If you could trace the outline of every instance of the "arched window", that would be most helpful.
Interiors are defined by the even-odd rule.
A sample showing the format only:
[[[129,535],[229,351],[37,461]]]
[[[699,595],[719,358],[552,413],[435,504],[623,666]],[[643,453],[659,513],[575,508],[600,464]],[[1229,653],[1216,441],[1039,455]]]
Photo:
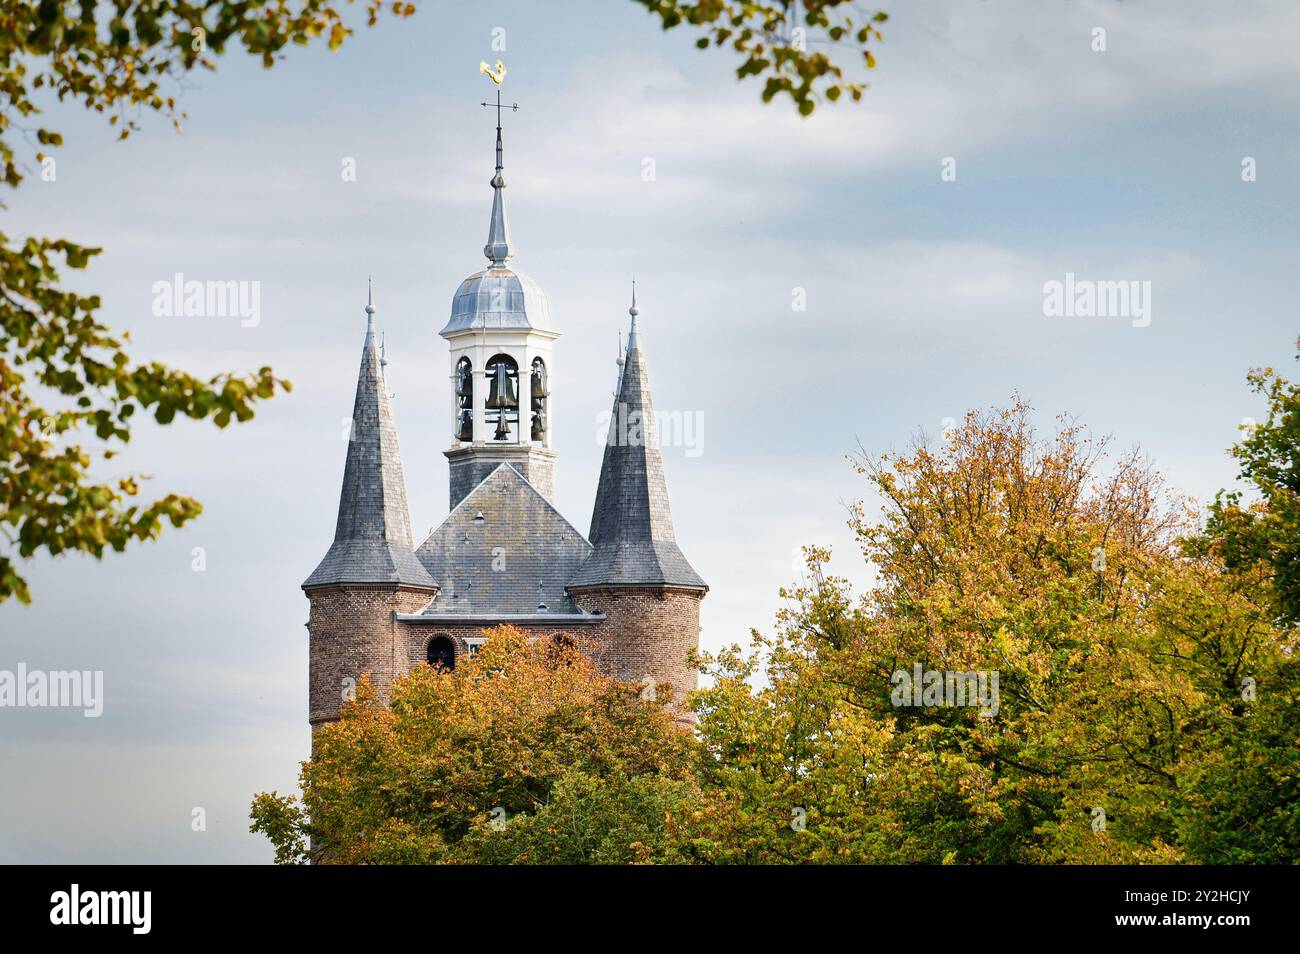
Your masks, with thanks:
[[[485,374],[489,388],[488,398],[485,403],[485,424],[494,426],[492,439],[498,441],[510,440],[512,433],[510,425],[518,426],[519,412],[518,366],[514,359],[504,354],[496,354],[486,363]]]
[[[547,417],[547,399],[549,395],[547,370],[541,357],[535,357],[531,365],[531,423],[530,440],[537,442],[545,442],[548,424]]]
[[[454,645],[448,637],[439,635],[431,639],[427,649],[427,663],[433,667],[441,667],[449,671],[455,669],[455,650]]]
[[[456,419],[454,425],[454,434],[456,441],[469,442],[473,440],[473,379],[472,364],[468,358],[462,357],[457,365],[455,383],[456,405]]]

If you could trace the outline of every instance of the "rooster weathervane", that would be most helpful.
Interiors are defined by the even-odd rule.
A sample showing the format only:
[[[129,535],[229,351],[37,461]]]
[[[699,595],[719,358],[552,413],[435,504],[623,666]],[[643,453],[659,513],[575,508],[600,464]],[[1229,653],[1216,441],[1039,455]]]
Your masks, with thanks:
[[[497,111],[497,120],[498,140],[501,128],[501,111],[503,106],[500,87],[506,75],[506,68],[503,62],[498,59],[494,67],[490,66],[484,59],[480,61],[479,70],[491,79],[496,89],[496,103],[484,101],[480,105],[486,107],[495,106]],[[519,107],[516,102],[504,107],[517,112]]]

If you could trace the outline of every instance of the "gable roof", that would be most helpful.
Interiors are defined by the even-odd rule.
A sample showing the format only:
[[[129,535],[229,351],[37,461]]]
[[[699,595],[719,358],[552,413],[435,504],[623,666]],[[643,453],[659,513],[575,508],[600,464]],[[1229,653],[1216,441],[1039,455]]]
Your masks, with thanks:
[[[591,544],[514,467],[503,462],[478,484],[415,552],[427,571],[443,587],[423,615],[489,617],[538,613],[543,602],[548,614],[582,613],[565,591],[566,584],[591,553]]]

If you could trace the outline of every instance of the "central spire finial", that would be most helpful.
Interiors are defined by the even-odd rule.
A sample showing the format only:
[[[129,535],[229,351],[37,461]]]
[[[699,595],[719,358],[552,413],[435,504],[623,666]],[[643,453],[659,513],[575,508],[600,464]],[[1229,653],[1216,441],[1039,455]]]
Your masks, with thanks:
[[[507,106],[502,103],[500,87],[506,75],[505,65],[499,59],[494,70],[484,61],[480,61],[480,71],[486,74],[496,86],[496,103],[484,101],[480,105],[486,107],[495,106],[497,113],[496,136],[496,159],[495,174],[491,181],[494,194],[488,242],[484,245],[484,254],[490,261],[490,268],[505,268],[507,262],[514,254],[510,240],[508,222],[504,205],[503,191],[506,186],[504,175],[501,112],[503,107],[516,112],[519,108],[517,102]]]

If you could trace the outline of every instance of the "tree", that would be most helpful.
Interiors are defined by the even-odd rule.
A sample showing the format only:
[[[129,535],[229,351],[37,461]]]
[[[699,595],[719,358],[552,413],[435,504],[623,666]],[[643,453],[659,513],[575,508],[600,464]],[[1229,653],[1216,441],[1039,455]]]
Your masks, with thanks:
[[[789,591],[773,637],[757,635],[749,652],[734,647],[708,662],[715,684],[699,694],[702,781],[728,791],[739,807],[712,829],[722,857],[764,862],[803,861],[1033,863],[1276,859],[1300,853],[1294,807],[1294,729],[1294,646],[1261,609],[1265,579],[1247,587],[1212,557],[1186,555],[1179,539],[1195,528],[1191,514],[1135,452],[1109,462],[1106,446],[1066,419],[1052,440],[1037,439],[1024,404],[969,416],[939,450],[918,442],[908,454],[857,458],[856,465],[884,502],[875,519],[858,503],[850,521],[879,582],[856,599],[844,580],[824,575],[825,551],[808,550],[808,578]],[[927,674],[996,673],[996,711],[895,693],[916,666]],[[1276,691],[1277,711],[1243,704],[1240,679],[1252,673]],[[1264,827],[1247,818],[1253,811],[1269,819]]]
[[[1250,427],[1230,452],[1240,463],[1240,477],[1254,493],[1251,500],[1241,491],[1221,491],[1210,508],[1204,531],[1183,541],[1189,559],[1218,571],[1203,575],[1187,593],[1180,627],[1204,636],[1198,642],[1226,713],[1207,728],[1206,742],[1198,748],[1183,778],[1184,799],[1179,817],[1180,833],[1191,855],[1204,863],[1294,863],[1300,856],[1300,649],[1296,626],[1300,621],[1300,389],[1269,368],[1251,370],[1247,381],[1269,403],[1266,420]]]
[[[75,550],[101,557],[108,547],[121,552],[131,540],[157,537],[166,521],[178,527],[200,514],[198,501],[175,493],[146,504],[136,504],[142,478],[136,475],[105,484],[92,475],[93,459],[111,459],[130,438],[132,419],[139,410],[151,411],[157,423],[168,424],[178,415],[211,420],[219,427],[252,418],[255,404],[290,386],[265,366],[253,375],[221,374],[205,380],[156,362],[136,362],[126,353],[127,335],[117,335],[96,315],[101,299],[59,288],[60,268],[84,269],[99,251],[64,239],[14,238],[0,232],[0,531],[21,558]],[[350,33],[336,9],[321,0],[305,0],[293,8],[276,1],[197,3],[169,0],[118,0],[107,17],[93,0],[10,4],[0,16],[0,91],[8,105],[0,115],[0,158],[5,186],[17,187],[24,177],[13,139],[16,132],[36,144],[35,160],[45,162],[44,148],[62,145],[58,131],[23,125],[42,112],[36,98],[43,93],[80,102],[107,117],[125,139],[137,126],[131,110],[146,109],[168,115],[178,126],[182,116],[162,85],[198,68],[215,69],[214,55],[239,45],[271,66],[282,49],[326,34],[334,48]],[[30,591],[11,556],[0,556],[0,602],[12,596],[28,603]],[[75,438],[90,431],[100,444],[88,451]],[[393,3],[389,9],[402,16],[414,12],[413,4]],[[367,8],[371,23],[385,4],[369,0]]]
[[[272,792],[256,796],[251,830],[265,833],[276,847],[278,861],[313,860],[332,863],[537,862],[624,862],[666,857],[666,813],[689,803],[691,736],[675,724],[665,702],[642,701],[639,688],[602,677],[576,645],[547,638],[532,640],[521,630],[506,626],[484,632],[488,639],[478,654],[449,671],[421,664],[392,685],[390,706],[383,703],[365,678],[353,703],[344,704],[339,721],[318,729],[312,758],[301,769],[301,801]]]
[[[1300,624],[1300,385],[1292,384],[1271,368],[1252,369],[1248,378],[1252,390],[1268,399],[1268,413],[1264,422],[1248,424],[1244,438],[1229,451],[1240,465],[1239,476],[1258,496],[1247,502],[1242,491],[1221,491],[1211,506],[1204,535],[1192,545],[1215,552],[1230,569],[1247,571],[1260,564],[1268,566],[1277,600],[1278,618],[1290,625]],[[1296,343],[1300,359],[1300,340]]]
[[[876,12],[859,15],[851,0],[804,0],[802,23],[799,18],[799,2],[793,0],[635,0],[659,17],[665,31],[687,24],[705,33],[695,43],[701,49],[729,47],[743,59],[737,70],[738,79],[766,76],[762,97],[765,103],[779,96],[788,96],[801,115],[811,115],[820,101],[836,102],[846,94],[855,102],[861,99],[866,87],[862,82],[850,79],[848,73],[825,52],[809,50],[809,44],[853,48],[866,69],[874,69],[877,62],[869,44],[883,42],[879,27],[888,20],[888,13]]]
[[[100,297],[69,292],[59,286],[62,269],[83,270],[101,250],[65,240],[0,234],[0,536],[22,560],[39,553],[122,551],[131,541],[157,538],[166,522],[179,527],[202,512],[198,500],[174,494],[140,504],[141,475],[104,483],[92,474],[93,461],[111,459],[130,438],[133,416],[149,410],[160,425],[180,416],[211,420],[220,428],[252,418],[256,404],[291,386],[264,366],[252,375],[223,374],[204,380],[157,362],[136,362],[126,351],[129,335],[116,335],[98,316]],[[8,6],[0,16],[0,93],[8,104],[0,114],[0,176],[10,189],[22,183],[26,164],[16,152],[15,133],[31,146],[38,164],[63,143],[60,132],[28,123],[41,115],[40,95],[81,102],[129,137],[141,109],[163,114],[178,127],[184,117],[167,89],[195,69],[215,70],[216,56],[239,47],[271,67],[287,48],[324,37],[334,50],[352,33],[338,7],[326,0],[216,0],[207,3],[184,0],[44,0]],[[862,91],[824,52],[808,52],[805,43],[783,43],[776,34],[794,27],[794,6],[786,0],[763,2],[637,0],[659,17],[665,30],[687,23],[706,30],[701,46],[727,44],[744,58],[738,76],[770,74],[762,98],[787,94],[806,116],[820,99],[860,98]],[[806,0],[805,30],[832,44],[858,43],[868,68],[875,64],[867,42],[880,39],[881,13],[858,25],[840,10],[848,0]],[[30,591],[12,556],[0,554],[0,600],[30,601]],[[367,23],[373,26],[382,12],[411,17],[417,6],[404,0],[363,0]],[[97,444],[87,449],[77,439],[91,431]]]

